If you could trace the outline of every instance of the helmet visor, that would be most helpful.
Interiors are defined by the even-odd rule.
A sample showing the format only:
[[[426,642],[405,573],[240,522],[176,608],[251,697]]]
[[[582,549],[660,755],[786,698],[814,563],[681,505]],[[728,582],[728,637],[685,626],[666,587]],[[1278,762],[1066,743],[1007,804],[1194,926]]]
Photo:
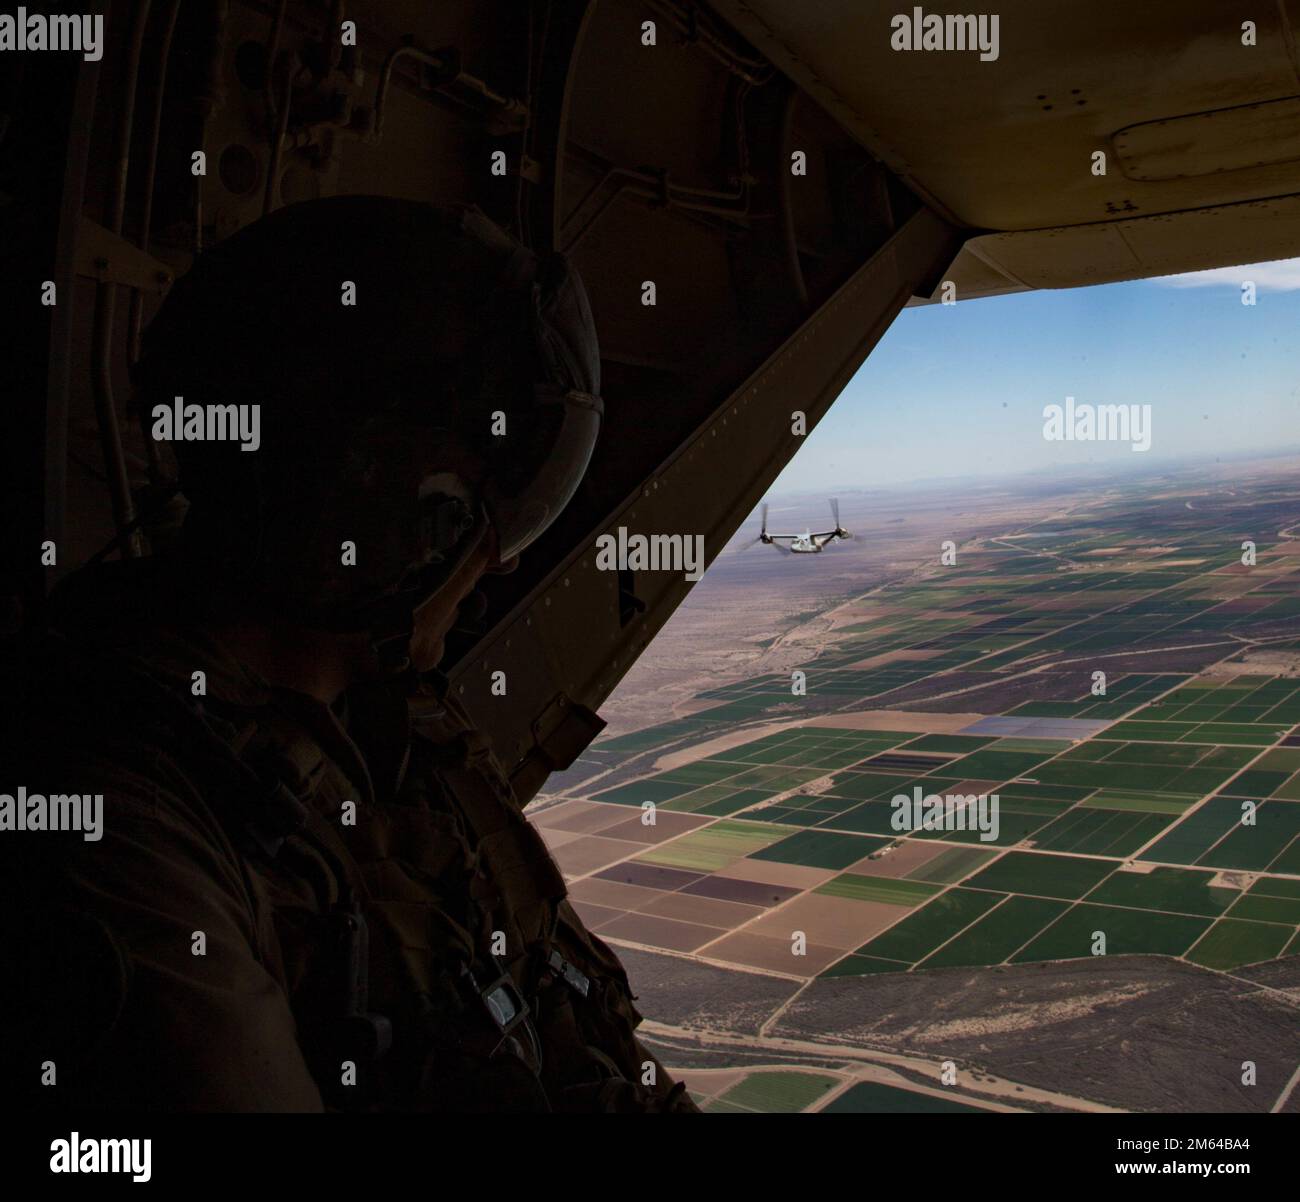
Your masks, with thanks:
[[[567,391],[540,386],[536,391],[538,404],[552,411],[554,432],[548,451],[540,457],[535,471],[519,486],[511,489],[490,473],[484,487],[484,502],[495,527],[500,548],[499,559],[504,562],[523,551],[548,528],[573,497],[587,469],[600,429],[603,407],[600,397],[572,390]]]

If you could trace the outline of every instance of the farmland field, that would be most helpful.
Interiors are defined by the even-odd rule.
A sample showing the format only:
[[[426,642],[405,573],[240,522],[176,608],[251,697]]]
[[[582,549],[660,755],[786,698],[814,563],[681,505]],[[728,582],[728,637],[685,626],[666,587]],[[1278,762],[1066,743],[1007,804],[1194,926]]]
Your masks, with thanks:
[[[1203,974],[1243,974],[1300,950],[1300,604],[1300,494],[1287,477],[1260,473],[1251,487],[1207,495],[1188,484],[1195,510],[1169,482],[1068,499],[1068,517],[1025,503],[1014,521],[976,510],[953,567],[919,559],[908,572],[854,593],[809,622],[818,634],[804,656],[707,683],[664,720],[596,742],[529,812],[565,871],[571,898],[593,931],[627,953],[670,955],[742,993],[762,981],[795,1001],[768,1021],[793,1022],[824,995],[855,1016],[894,978],[906,978],[920,1006],[946,974],[1038,973],[1039,989],[1070,964],[1069,980],[1131,959]],[[709,1096],[711,1110],[930,1107],[939,1101],[900,1082],[862,1081],[826,1092],[814,1077],[770,1071],[764,1086],[736,1084]],[[942,821],[901,827],[898,799],[935,798]],[[1239,561],[1243,528],[1258,546],[1254,565]],[[996,805],[996,826],[975,822],[980,802]],[[1284,1037],[1278,1055],[1300,1060],[1300,1040]],[[805,689],[791,689],[791,665],[805,674]]]

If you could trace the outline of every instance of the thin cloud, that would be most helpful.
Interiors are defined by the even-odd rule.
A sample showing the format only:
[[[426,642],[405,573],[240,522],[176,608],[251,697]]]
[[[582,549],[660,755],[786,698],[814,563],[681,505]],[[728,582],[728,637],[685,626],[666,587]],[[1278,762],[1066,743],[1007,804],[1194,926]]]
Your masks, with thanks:
[[[1230,286],[1239,289],[1243,283],[1253,282],[1258,292],[1277,292],[1300,291],[1300,258],[1213,269],[1157,278],[1153,282],[1168,287],[1185,288]]]

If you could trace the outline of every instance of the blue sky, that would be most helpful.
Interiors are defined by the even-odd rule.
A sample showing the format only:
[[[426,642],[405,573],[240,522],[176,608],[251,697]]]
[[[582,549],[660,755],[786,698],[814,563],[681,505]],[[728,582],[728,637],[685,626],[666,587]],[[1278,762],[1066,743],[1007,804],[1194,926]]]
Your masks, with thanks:
[[[772,492],[833,491],[970,475],[997,477],[1064,466],[1161,466],[1193,456],[1300,448],[1300,259],[1128,283],[1027,293],[904,310],[772,488]],[[1043,407],[1063,403],[1068,395],[1080,404],[1151,404],[1152,449],[1135,453],[1126,442],[1050,442],[1043,437]],[[1256,305],[1241,304],[1243,280],[1257,283]]]

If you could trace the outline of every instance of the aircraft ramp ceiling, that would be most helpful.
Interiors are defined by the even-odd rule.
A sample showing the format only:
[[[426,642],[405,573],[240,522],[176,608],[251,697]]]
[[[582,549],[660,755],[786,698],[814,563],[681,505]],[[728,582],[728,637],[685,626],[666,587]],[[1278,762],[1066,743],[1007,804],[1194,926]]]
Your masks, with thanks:
[[[999,17],[998,58],[988,62],[972,51],[898,51],[891,48],[892,16],[911,13],[914,5],[849,0],[715,0],[715,9],[935,208],[963,226],[989,231],[969,241],[950,273],[960,298],[1028,288],[1055,288],[1100,283],[1294,256],[1300,252],[1300,70],[1296,41],[1300,4],[1293,0],[1245,4],[1222,0],[1150,0],[1079,5],[1010,0],[991,5],[922,5],[923,13],[992,8]],[[1093,174],[1092,155],[1106,152],[1106,175]],[[1242,44],[1245,21],[1255,22],[1255,46]]]

